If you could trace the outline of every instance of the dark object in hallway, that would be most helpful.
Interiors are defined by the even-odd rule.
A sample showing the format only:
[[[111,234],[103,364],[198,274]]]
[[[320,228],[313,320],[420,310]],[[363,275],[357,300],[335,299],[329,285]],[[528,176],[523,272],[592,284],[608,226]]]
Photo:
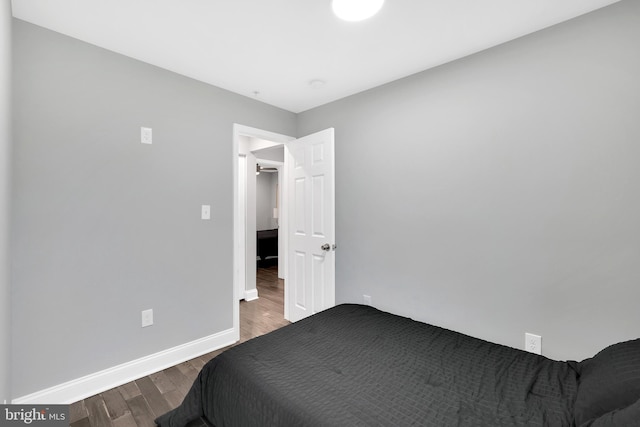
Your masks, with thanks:
[[[272,230],[263,230],[257,231],[257,254],[258,258],[257,265],[260,269],[274,265],[277,265],[278,261],[278,229],[274,229]]]

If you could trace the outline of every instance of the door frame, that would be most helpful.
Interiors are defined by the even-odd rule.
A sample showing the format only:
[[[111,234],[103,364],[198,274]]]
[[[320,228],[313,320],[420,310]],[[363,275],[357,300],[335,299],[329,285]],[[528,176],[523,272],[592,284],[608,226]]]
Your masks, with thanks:
[[[239,205],[239,187],[240,183],[246,186],[246,179],[239,179],[239,161],[241,137],[255,138],[285,145],[286,151],[286,143],[297,138],[264,130],[234,123],[233,128],[232,162],[233,186],[233,289],[232,293],[233,313],[233,330],[235,340],[239,341],[240,337],[239,296],[239,287],[247,285],[240,283],[241,277],[239,273],[242,269],[246,269],[246,239],[241,241],[238,226],[246,227],[246,218],[240,218]],[[282,232],[287,233],[287,223],[286,210],[283,206],[288,195],[286,180],[283,180],[281,206],[280,221]],[[285,319],[288,319],[288,309],[286,304],[287,294],[285,289]],[[244,257],[237,256],[240,253],[245,253]],[[286,285],[286,266],[285,268],[285,287]],[[286,265],[286,247],[285,249],[285,267]],[[285,174],[287,168],[283,167]],[[287,242],[284,238],[285,246]]]

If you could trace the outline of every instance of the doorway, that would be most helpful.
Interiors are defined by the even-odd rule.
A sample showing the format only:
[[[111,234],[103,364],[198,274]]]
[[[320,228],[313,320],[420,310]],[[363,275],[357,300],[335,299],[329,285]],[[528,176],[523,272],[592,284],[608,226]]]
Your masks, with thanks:
[[[255,207],[256,217],[257,245],[257,268],[263,268],[273,266],[277,266],[277,278],[284,279],[285,268],[284,233],[280,232],[281,221],[280,217],[283,182],[284,150],[284,145],[278,145],[273,147],[253,152],[257,160],[256,175],[256,189],[255,193],[256,199]]]
[[[236,334],[236,340],[240,339],[240,319],[239,300],[249,301],[259,298],[256,284],[257,262],[257,227],[255,213],[256,175],[258,165],[278,169],[279,205],[277,214],[279,226],[278,257],[283,256],[279,262],[282,266],[278,273],[279,278],[286,279],[286,213],[286,193],[283,181],[284,176],[283,163],[270,158],[269,150],[278,147],[283,147],[285,143],[296,139],[295,138],[241,125],[235,124],[233,130],[233,157],[234,233],[233,327]],[[266,157],[259,161],[257,157]],[[285,305],[285,319],[287,314]]]
[[[246,301],[259,298],[254,282],[256,270],[256,242],[254,206],[255,200],[251,193],[259,166],[256,153],[264,149],[284,145],[284,160],[280,191],[279,226],[284,257],[284,316],[286,320],[296,321],[335,305],[335,202],[334,129],[330,128],[298,139],[250,127],[234,124],[233,135],[233,219],[234,225],[233,320],[234,334],[239,340],[239,301],[243,296]]]

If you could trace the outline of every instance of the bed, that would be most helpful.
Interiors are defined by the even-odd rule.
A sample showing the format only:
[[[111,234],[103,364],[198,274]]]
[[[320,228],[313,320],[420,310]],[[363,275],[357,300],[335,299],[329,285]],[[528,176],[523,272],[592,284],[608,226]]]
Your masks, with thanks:
[[[640,340],[624,342],[607,348],[594,357],[581,362],[561,362],[377,310],[368,306],[343,304],[227,350],[205,365],[181,406],[158,418],[155,423],[163,427],[178,427],[200,417],[215,426],[535,426],[621,427],[640,426]]]

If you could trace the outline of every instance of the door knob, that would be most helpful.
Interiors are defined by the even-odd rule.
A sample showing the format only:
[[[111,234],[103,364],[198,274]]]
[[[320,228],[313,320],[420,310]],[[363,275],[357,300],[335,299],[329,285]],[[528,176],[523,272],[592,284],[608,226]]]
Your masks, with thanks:
[[[328,251],[326,252],[330,251],[331,247],[328,243],[325,243],[325,244],[321,246],[321,249],[324,251]]]

